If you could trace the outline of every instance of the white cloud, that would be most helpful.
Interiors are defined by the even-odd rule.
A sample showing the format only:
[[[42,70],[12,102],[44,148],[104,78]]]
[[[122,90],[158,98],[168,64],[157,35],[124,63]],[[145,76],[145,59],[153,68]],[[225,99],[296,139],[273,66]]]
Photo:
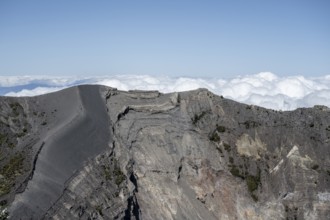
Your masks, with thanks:
[[[59,90],[73,85],[84,84],[99,84],[114,87],[120,90],[131,90],[135,89],[144,90],[158,90],[165,93],[170,92],[191,90],[199,88],[206,88],[216,94],[244,103],[258,105],[268,108],[286,110],[292,110],[301,107],[311,107],[315,105],[325,105],[330,107],[330,75],[316,78],[308,78],[301,76],[280,77],[270,72],[263,72],[258,74],[236,77],[228,80],[219,78],[197,78],[181,77],[177,78],[162,76],[136,75],[128,75],[86,78],[44,77],[0,77],[0,87],[12,87],[24,85],[38,84],[43,85],[29,89],[26,88],[17,92],[11,92],[4,94],[10,96],[29,96],[38,95]]]
[[[7,96],[32,96],[44,94],[53,92],[58,91],[67,87],[38,87],[30,90],[28,89],[24,89],[18,92],[10,92],[5,95]]]
[[[78,81],[81,80],[89,79],[90,78],[76,77],[64,77],[44,76],[0,76],[0,87],[10,87],[26,85],[33,84],[51,86],[67,86],[73,84]]]

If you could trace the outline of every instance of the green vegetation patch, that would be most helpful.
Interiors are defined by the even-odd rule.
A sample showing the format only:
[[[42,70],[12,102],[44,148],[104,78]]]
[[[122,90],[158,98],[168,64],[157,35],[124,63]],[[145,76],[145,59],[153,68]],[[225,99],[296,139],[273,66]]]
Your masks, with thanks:
[[[260,169],[257,176],[251,175],[248,174],[250,173],[241,172],[241,170],[234,164],[233,163],[233,158],[229,157],[229,161],[231,164],[227,166],[230,167],[230,172],[233,176],[238,177],[246,181],[247,187],[250,194],[253,200],[256,202],[258,201],[258,197],[255,193],[261,183],[260,176]],[[241,166],[240,166],[241,168],[243,167]]]
[[[7,133],[0,133],[0,145],[1,147],[5,147],[14,148],[15,146],[15,144],[11,142],[9,138]]]
[[[103,216],[102,209],[102,205],[97,205],[95,208],[97,212],[98,212],[100,216]]]
[[[122,172],[118,166],[115,166],[115,168],[113,172],[115,180],[116,185],[119,186],[124,180],[125,182],[126,177],[123,172]]]
[[[203,118],[206,114],[206,112],[204,111],[199,114],[197,115],[196,113],[192,119],[193,124],[196,125],[199,120],[201,120],[201,118]]]
[[[111,180],[112,179],[111,176],[110,167],[105,165],[102,166],[103,170],[103,173],[106,180]]]
[[[257,196],[254,192],[258,189],[258,185],[259,186],[261,182],[260,177],[260,169],[257,176],[249,175],[246,177],[246,181],[248,189],[253,200],[256,202],[258,201],[258,197]]]
[[[2,133],[0,133],[0,144],[2,145],[7,142],[7,135]]]
[[[19,114],[19,110],[22,109],[23,109],[21,105],[17,102],[13,102],[15,103],[10,103],[9,105],[12,110],[13,115],[17,117]]]
[[[230,170],[230,172],[233,176],[238,177],[244,179],[244,175],[242,175],[239,169],[238,169],[234,164]]]
[[[255,121],[249,120],[245,121],[243,124],[245,125],[246,129],[253,128],[255,128],[261,125],[261,124]]]
[[[234,161],[233,157],[230,156],[229,159],[229,161],[231,164],[235,162]]]
[[[258,201],[258,196],[252,193],[251,194],[252,199],[256,202]]]
[[[224,149],[228,152],[232,151],[231,150],[231,146],[229,144],[225,143],[222,145],[224,145]]]
[[[215,130],[209,137],[210,140],[214,142],[220,142],[220,140],[221,140],[219,135],[218,132],[221,133],[225,132],[226,130],[227,129],[223,126],[216,125],[216,129]]]
[[[4,165],[2,169],[0,171],[1,176],[0,181],[0,195],[8,194],[9,193],[11,188],[14,184],[16,176],[21,175],[23,168],[23,166],[24,156],[20,153],[15,155],[8,161],[8,163]]]
[[[209,139],[214,142],[219,142],[220,140],[220,136],[215,132],[214,132],[210,135]]]
[[[116,159],[113,160],[111,157],[111,164],[109,165],[103,165],[101,166],[102,170],[102,173],[104,177],[107,181],[114,181],[117,186],[118,186],[127,179],[125,175],[121,170]]]
[[[226,130],[227,129],[223,126],[221,126],[217,125],[216,128],[217,131],[221,133],[224,133]]]
[[[14,177],[18,174],[20,174],[20,173],[23,168],[23,166],[24,156],[20,153],[11,158],[8,163],[4,166],[0,172],[0,174],[9,179]]]
[[[311,168],[314,170],[316,170],[320,167],[319,166],[318,164],[314,164]]]
[[[256,177],[251,175],[248,175],[246,179],[247,186],[250,193],[251,193],[256,190],[257,190],[258,186],[260,180]]]

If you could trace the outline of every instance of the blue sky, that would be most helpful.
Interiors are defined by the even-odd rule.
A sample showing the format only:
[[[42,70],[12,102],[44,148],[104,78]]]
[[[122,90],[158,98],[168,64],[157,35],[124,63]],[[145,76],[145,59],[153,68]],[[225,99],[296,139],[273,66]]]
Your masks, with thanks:
[[[196,77],[201,76],[229,78],[238,75],[253,74],[264,71],[270,71],[280,76],[294,75],[315,76],[330,74],[330,0],[285,0],[263,1],[259,0],[209,1],[160,0],[156,1],[60,1],[33,1],[0,0],[0,75],[54,75],[58,76],[81,75],[147,74],[152,75],[185,76]]]

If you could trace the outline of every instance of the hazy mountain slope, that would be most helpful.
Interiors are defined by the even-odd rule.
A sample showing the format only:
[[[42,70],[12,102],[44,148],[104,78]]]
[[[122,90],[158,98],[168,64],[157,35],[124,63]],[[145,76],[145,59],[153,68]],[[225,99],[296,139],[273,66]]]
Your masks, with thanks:
[[[2,206],[7,207],[12,218],[95,219],[330,219],[330,109],[321,106],[310,109],[300,109],[290,112],[279,112],[254,106],[249,106],[219,97],[203,89],[189,92],[166,94],[138,91],[125,92],[101,86],[80,86],[47,95],[29,98],[1,98],[1,125],[1,170],[0,186]]]

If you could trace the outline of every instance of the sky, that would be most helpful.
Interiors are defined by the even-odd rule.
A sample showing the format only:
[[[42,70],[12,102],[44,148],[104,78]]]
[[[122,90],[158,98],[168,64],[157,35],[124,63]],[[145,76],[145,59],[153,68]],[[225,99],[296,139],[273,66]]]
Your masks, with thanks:
[[[165,93],[205,88],[216,94],[241,102],[278,110],[293,110],[300,107],[312,107],[316,105],[330,106],[330,0],[324,0],[173,0],[92,0],[0,0],[0,96],[35,96],[82,84],[97,84],[109,86],[124,90],[138,89],[147,90],[158,90]]]
[[[0,0],[0,76],[61,76],[65,77],[82,75],[87,77],[121,75],[141,75],[177,77],[200,77],[229,79],[239,76],[251,75],[266,71],[274,73],[279,77],[298,75],[306,77],[321,77],[330,73],[330,0],[230,0],[224,1],[166,0],[140,1],[114,0],[105,1],[21,0]]]

